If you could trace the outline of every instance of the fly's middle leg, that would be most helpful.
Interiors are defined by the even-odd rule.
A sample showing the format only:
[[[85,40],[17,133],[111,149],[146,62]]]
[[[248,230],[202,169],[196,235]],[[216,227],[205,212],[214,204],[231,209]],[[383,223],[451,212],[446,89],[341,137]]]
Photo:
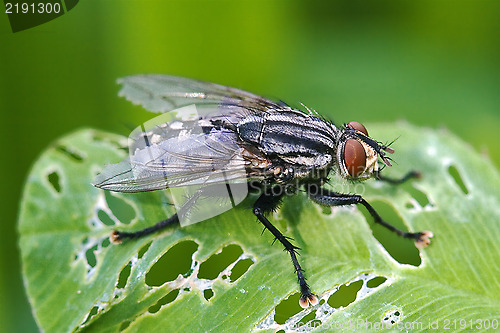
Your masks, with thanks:
[[[365,199],[358,195],[346,194],[339,193],[327,190],[315,184],[307,185],[307,191],[310,198],[314,201],[320,204],[330,206],[337,206],[357,204],[362,204],[368,211],[373,218],[375,223],[378,223],[391,231],[404,238],[413,239],[417,247],[420,248],[426,247],[430,243],[430,239],[433,235],[431,231],[413,232],[406,232],[397,228],[384,220],[382,218],[377,212]]]
[[[304,276],[303,271],[298,261],[297,256],[299,248],[292,244],[289,239],[285,236],[266,218],[265,214],[274,211],[278,206],[282,198],[283,194],[275,195],[263,193],[257,200],[254,205],[253,212],[259,220],[273,235],[284,247],[287,252],[289,253],[296,272],[301,291],[301,296],[299,303],[303,308],[307,307],[309,303],[312,305],[318,304],[318,298],[313,294],[312,294]]]

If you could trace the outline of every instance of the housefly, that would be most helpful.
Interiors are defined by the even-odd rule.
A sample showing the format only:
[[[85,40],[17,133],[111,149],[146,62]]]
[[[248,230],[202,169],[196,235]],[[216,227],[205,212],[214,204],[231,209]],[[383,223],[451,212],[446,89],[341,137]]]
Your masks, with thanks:
[[[142,127],[132,133],[129,145],[130,157],[120,163],[107,166],[96,178],[93,185],[101,189],[120,192],[137,192],[181,188],[191,188],[190,194],[180,196],[186,200],[178,205],[174,215],[148,228],[134,232],[113,231],[111,238],[116,244],[126,239],[143,237],[172,225],[194,223],[218,214],[198,208],[199,203],[215,196],[215,202],[224,194],[232,203],[223,210],[236,204],[250,192],[258,192],[259,196],[253,204],[253,213],[283,246],[290,255],[301,291],[300,306],[305,307],[318,304],[318,298],[311,292],[297,258],[298,248],[269,221],[268,214],[276,209],[285,196],[302,189],[313,201],[322,205],[333,206],[360,204],[364,206],[376,222],[405,238],[413,239],[418,247],[426,247],[430,242],[431,232],[405,232],[387,223],[361,195],[339,193],[324,187],[331,173],[336,173],[347,180],[363,180],[371,178],[395,184],[420,176],[418,172],[412,171],[399,180],[382,176],[379,164],[391,167],[390,158],[385,154],[395,152],[392,148],[371,138],[363,125],[353,121],[338,127],[308,109],[304,111],[245,91],[216,84],[172,76],[140,75],[122,79],[123,88],[120,93],[136,104],[141,104],[150,111],[164,114],[177,110],[176,116],[159,120],[146,128]],[[184,112],[192,105],[196,112]],[[193,210],[199,213],[197,217],[192,217]]]

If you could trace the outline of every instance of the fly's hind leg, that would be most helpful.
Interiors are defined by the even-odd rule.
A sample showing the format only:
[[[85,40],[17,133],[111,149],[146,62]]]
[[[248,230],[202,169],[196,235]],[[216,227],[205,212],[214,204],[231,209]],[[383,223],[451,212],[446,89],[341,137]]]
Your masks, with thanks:
[[[133,232],[119,231],[115,230],[111,232],[110,239],[114,244],[119,244],[125,239],[135,239],[143,237],[160,231],[170,226],[175,225],[179,225],[179,215],[182,216],[189,213],[196,203],[199,198],[203,195],[205,188],[201,188],[190,197],[187,200],[179,210],[178,212],[173,215],[169,218],[161,221],[150,227],[145,228],[141,230]]]
[[[430,244],[430,238],[434,236],[431,231],[413,232],[406,232],[399,229],[382,219],[380,215],[376,211],[364,198],[359,195],[345,194],[334,192],[320,187],[319,185],[312,184],[307,187],[308,196],[314,201],[320,204],[330,206],[337,206],[357,204],[362,204],[368,211],[373,218],[375,223],[378,223],[391,231],[404,238],[414,239],[415,245],[419,248],[423,248]]]
[[[254,205],[253,212],[259,220],[273,235],[284,247],[290,256],[296,272],[301,291],[301,296],[299,303],[303,308],[307,307],[309,303],[312,305],[318,304],[318,298],[313,294],[312,294],[304,276],[303,271],[297,259],[297,256],[299,248],[292,244],[287,237],[286,237],[266,218],[265,214],[274,211],[280,203],[284,193],[280,194],[263,193],[257,200]]]
[[[125,239],[134,239],[143,237],[150,234],[155,233],[169,226],[174,225],[179,225],[179,219],[177,213],[176,213],[169,218],[161,221],[150,227],[145,228],[141,230],[134,232],[127,232],[123,231],[113,230],[110,236],[111,242],[115,244],[120,244]]]

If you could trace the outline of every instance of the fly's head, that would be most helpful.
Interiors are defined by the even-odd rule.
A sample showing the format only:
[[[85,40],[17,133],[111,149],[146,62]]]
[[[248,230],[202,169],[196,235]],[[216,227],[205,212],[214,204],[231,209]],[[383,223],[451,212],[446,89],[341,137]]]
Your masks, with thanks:
[[[367,130],[362,124],[353,121],[344,126],[337,148],[337,161],[339,161],[341,176],[348,179],[363,180],[373,177],[379,170],[378,159],[380,157],[385,165],[391,166],[390,160],[384,153],[393,153],[395,150],[387,146],[383,145],[369,137]]]

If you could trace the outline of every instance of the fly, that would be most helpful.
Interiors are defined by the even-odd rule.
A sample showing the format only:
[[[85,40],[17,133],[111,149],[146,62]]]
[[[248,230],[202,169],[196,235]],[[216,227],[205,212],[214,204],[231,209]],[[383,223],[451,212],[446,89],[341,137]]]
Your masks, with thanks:
[[[431,232],[405,232],[387,223],[361,195],[339,193],[323,187],[333,172],[348,180],[365,180],[371,178],[395,184],[419,177],[419,173],[413,170],[400,179],[387,178],[381,175],[379,164],[391,166],[387,153],[393,153],[394,149],[371,138],[363,125],[354,121],[338,127],[306,108],[306,112],[242,90],[205,82],[171,76],[143,75],[124,78],[120,81],[124,86],[121,93],[134,103],[141,104],[149,111],[163,113],[174,110],[182,110],[175,119],[166,118],[150,127],[133,132],[129,158],[117,164],[107,166],[96,178],[93,185],[101,189],[120,192],[141,192],[165,189],[192,188],[174,215],[148,228],[132,232],[114,230],[111,236],[113,242],[142,237],[176,224],[195,223],[218,213],[201,212],[201,216],[193,218],[194,211],[199,211],[199,202],[229,193],[230,208],[241,201],[248,192],[259,192],[252,212],[283,246],[290,255],[301,291],[300,306],[318,305],[318,298],[312,293],[297,259],[298,248],[269,221],[267,214],[277,209],[284,197],[302,188],[313,201],[322,205],[333,206],[360,204],[364,206],[376,222],[402,237],[414,240],[417,247],[426,247],[430,242]],[[195,113],[186,112],[188,105],[194,105]]]

